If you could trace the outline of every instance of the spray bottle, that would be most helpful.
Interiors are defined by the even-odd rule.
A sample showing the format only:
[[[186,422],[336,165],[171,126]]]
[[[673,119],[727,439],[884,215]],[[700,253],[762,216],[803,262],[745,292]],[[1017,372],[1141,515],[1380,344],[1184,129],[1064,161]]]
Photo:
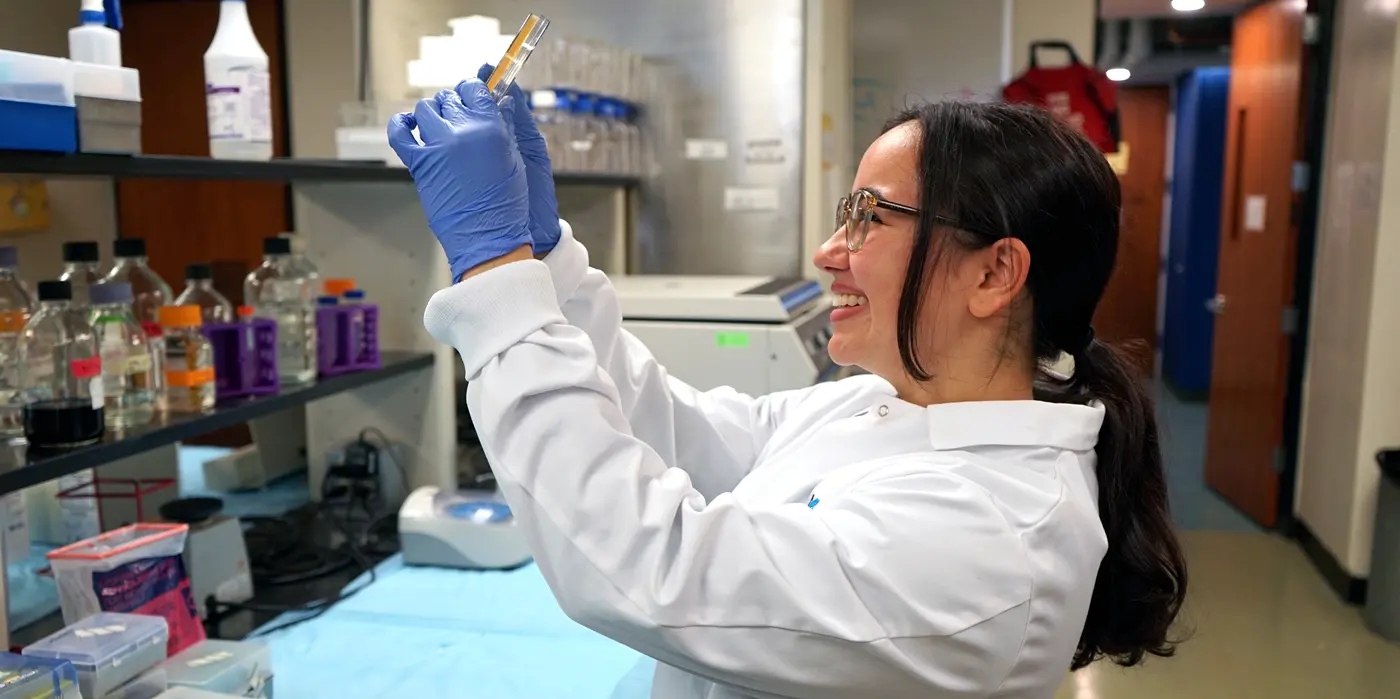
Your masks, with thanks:
[[[272,124],[269,64],[267,55],[258,42],[249,18],[245,0],[222,0],[219,23],[213,40],[204,57],[209,132],[211,156],[216,159],[249,160],[270,160],[272,156]]]
[[[122,67],[120,35],[121,17],[119,0],[106,0],[104,9],[104,0],[81,0],[78,26],[69,30],[69,43],[70,59],[79,62],[114,67]]]

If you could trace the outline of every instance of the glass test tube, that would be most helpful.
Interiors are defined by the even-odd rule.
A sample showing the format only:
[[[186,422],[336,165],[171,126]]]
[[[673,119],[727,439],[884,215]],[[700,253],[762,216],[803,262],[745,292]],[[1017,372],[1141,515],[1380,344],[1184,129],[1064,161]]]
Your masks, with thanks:
[[[499,103],[514,82],[518,73],[535,49],[549,25],[549,20],[541,15],[529,14],[487,81],[487,86],[494,100]]]

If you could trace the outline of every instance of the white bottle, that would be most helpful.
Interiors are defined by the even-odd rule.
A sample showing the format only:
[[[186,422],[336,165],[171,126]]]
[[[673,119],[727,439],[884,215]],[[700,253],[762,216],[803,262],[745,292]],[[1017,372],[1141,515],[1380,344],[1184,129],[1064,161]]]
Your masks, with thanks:
[[[70,57],[72,61],[115,67],[122,67],[120,33],[115,29],[108,27],[102,0],[82,0],[78,26],[70,29],[68,37]]]
[[[220,18],[215,37],[204,57],[211,158],[232,160],[270,160],[272,156],[272,123],[269,64],[267,55],[258,42],[248,17],[245,0],[222,0]]]

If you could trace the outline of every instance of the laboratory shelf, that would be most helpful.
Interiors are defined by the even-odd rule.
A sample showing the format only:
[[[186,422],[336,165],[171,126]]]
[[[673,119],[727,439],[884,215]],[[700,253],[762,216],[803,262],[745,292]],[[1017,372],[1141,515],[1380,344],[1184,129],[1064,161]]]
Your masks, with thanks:
[[[8,493],[194,437],[305,404],[315,400],[433,366],[434,360],[432,354],[417,352],[383,352],[381,368],[324,378],[305,385],[285,388],[277,394],[219,403],[214,410],[203,413],[171,413],[157,417],[151,424],[119,434],[109,430],[103,442],[70,450],[40,452],[26,449],[23,445],[9,445],[0,450],[0,494]]]
[[[266,162],[217,160],[202,157],[102,155],[98,154],[66,154],[26,151],[0,150],[0,173],[69,177],[103,177],[119,179],[152,178],[157,179],[327,182],[411,182],[407,168],[388,166],[380,162],[303,159],[276,159]],[[556,173],[555,179],[557,184],[620,187],[632,187],[638,184],[638,177],[581,173]]]

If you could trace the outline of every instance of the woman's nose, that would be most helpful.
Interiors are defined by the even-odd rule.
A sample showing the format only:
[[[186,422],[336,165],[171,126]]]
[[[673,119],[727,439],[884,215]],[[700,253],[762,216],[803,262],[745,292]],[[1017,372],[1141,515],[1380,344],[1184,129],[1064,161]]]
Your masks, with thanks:
[[[846,245],[845,230],[844,226],[835,231],[829,239],[822,244],[814,255],[813,262],[817,268],[825,272],[830,273],[847,269],[849,265],[849,252]]]

